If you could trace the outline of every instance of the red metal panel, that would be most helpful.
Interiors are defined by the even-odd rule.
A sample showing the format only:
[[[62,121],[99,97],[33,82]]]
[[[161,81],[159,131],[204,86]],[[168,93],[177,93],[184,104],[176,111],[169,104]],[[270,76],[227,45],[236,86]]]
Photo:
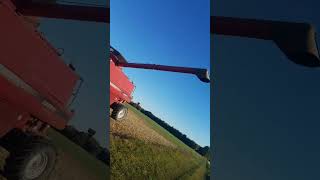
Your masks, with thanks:
[[[129,102],[132,98],[132,96],[131,96],[134,89],[134,86],[132,82],[130,82],[129,78],[124,74],[121,68],[121,67],[116,66],[112,60],[110,60],[110,96],[115,97],[122,98],[120,99],[125,100]],[[111,102],[111,101],[115,98],[110,98],[110,104]]]
[[[121,103],[123,101],[130,102],[132,98],[133,97],[131,97],[124,95],[124,93],[111,85],[110,86],[110,105],[114,103],[114,102],[118,102]]]
[[[18,120],[19,113],[15,109],[10,106],[10,104],[2,99],[0,99],[0,138],[8,132],[15,127],[15,124]]]
[[[45,108],[35,97],[28,93],[24,91],[24,90],[13,85],[11,83],[1,76],[0,77],[0,95],[1,99],[2,99],[10,104],[11,110],[11,111],[20,112],[27,112],[31,115],[44,122],[56,128],[61,129],[65,127],[67,123],[67,122],[71,117],[71,113],[67,114],[70,116],[64,118],[54,112],[51,111]],[[0,120],[0,124],[7,124],[8,119],[3,119],[1,116]]]
[[[115,93],[113,88],[110,86],[110,98],[109,96],[110,100],[110,105],[114,103],[115,102],[117,102],[117,97]]]
[[[33,29],[24,22],[21,16],[17,15],[6,3],[0,3],[0,21],[1,25],[0,32],[1,45],[0,43],[1,54],[0,63],[9,69],[44,96],[52,103],[62,108],[66,105],[73,91],[74,86],[79,78],[63,61],[52,47]]]

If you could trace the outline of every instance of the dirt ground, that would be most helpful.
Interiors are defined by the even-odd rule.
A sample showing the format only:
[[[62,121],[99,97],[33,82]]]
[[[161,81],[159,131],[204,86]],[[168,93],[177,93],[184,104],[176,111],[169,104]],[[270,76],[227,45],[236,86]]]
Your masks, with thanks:
[[[74,160],[69,156],[65,154],[61,153],[58,160],[58,164],[57,164],[55,169],[52,173],[52,174],[48,180],[101,180],[101,178],[96,177],[94,173],[90,172],[82,165],[77,161]]]
[[[110,134],[116,136],[139,139],[149,143],[163,145],[171,147],[176,147],[176,145],[169,141],[159,134],[156,131],[149,127],[143,119],[137,117],[137,115],[129,109],[128,115],[125,120],[119,121],[113,120],[115,119],[110,118]]]

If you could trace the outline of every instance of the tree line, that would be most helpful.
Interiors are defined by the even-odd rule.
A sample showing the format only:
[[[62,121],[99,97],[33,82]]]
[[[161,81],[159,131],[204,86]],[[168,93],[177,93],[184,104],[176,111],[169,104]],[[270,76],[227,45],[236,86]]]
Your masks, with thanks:
[[[129,104],[134,107],[141,112],[147,116],[158,124],[169,132],[176,137],[181,141],[191,148],[193,149],[201,155],[205,157],[209,160],[210,160],[210,147],[206,146],[202,147],[175,128],[171,126],[167,123],[156,116],[151,112],[141,107],[140,103],[136,103],[131,101]]]

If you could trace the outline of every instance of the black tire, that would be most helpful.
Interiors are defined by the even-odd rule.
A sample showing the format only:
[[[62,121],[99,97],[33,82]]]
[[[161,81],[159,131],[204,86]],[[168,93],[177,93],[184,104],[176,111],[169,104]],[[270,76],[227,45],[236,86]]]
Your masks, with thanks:
[[[55,166],[57,159],[57,152],[54,146],[47,140],[43,138],[39,137],[26,137],[23,142],[13,149],[8,149],[10,153],[9,157],[6,160],[6,164],[4,168],[4,173],[5,177],[9,180],[47,180]],[[38,166],[35,164],[39,163]]]
[[[127,107],[123,106],[125,105],[119,104],[113,104],[112,107],[113,111],[112,112],[111,117],[116,120],[124,120],[126,118],[128,111]]]

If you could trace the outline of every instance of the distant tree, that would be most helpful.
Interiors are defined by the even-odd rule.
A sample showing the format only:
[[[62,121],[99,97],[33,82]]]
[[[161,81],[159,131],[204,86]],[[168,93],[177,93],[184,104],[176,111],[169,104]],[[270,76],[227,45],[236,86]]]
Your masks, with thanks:
[[[89,136],[92,137],[96,134],[96,131],[90,128],[87,130]]]
[[[139,101],[137,104],[137,108],[140,112],[142,110],[142,106],[141,108],[140,103]]]
[[[205,157],[209,160],[210,160],[210,147],[208,146],[204,146],[206,147],[200,147],[197,151],[199,154]]]
[[[141,111],[142,109],[141,104],[140,106],[140,102],[136,103],[132,101],[128,103],[137,109],[137,110]]]
[[[188,138],[185,134],[182,133],[178,130],[168,124],[164,121],[154,115],[153,113],[142,108],[141,111],[144,114],[154,121],[162,127],[168,131],[184,143],[191,148],[195,150],[197,150],[200,146],[192,140]]]
[[[103,148],[103,149],[97,156],[97,158],[106,164],[110,166],[110,154],[107,148]]]

